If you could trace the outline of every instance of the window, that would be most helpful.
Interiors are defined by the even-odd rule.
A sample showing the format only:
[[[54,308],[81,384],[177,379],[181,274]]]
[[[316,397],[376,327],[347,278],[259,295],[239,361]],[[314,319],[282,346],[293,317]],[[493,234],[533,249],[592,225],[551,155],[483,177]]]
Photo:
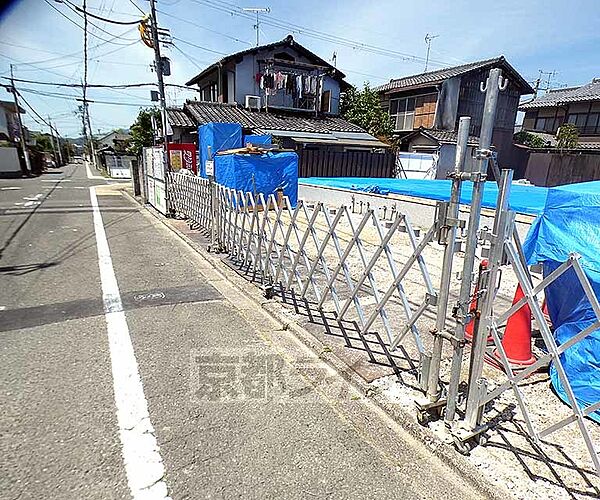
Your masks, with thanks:
[[[543,131],[546,130],[546,118],[537,118],[536,122],[535,123],[535,130],[539,131]]]
[[[411,97],[407,98],[390,100],[390,116],[394,125],[395,130],[402,131],[413,130],[415,105],[415,98]]]
[[[579,130],[580,134],[588,135],[589,134],[596,134],[600,133],[600,113],[570,113],[567,118],[567,122],[575,125]]]
[[[331,97],[331,91],[329,90],[325,90],[327,91],[323,91],[321,98],[321,112],[325,113],[329,113],[330,111]]]

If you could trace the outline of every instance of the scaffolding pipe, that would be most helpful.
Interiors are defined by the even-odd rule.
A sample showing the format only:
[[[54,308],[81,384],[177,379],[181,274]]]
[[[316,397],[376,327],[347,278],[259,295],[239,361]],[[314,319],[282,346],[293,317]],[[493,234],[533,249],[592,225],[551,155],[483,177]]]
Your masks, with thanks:
[[[453,422],[455,416],[461,373],[461,368],[464,349],[465,327],[471,319],[467,308],[470,302],[478,232],[480,221],[483,190],[489,159],[489,150],[491,143],[499,92],[506,87],[506,81],[502,83],[502,73],[500,69],[496,68],[490,70],[485,88],[482,83],[481,90],[486,92],[485,102],[478,150],[476,167],[471,178],[473,185],[466,243],[465,244],[461,286],[455,315],[456,323],[454,336],[456,340],[454,346],[451,364],[451,371],[448,389],[448,400],[446,408],[445,419],[447,423]]]
[[[436,320],[432,353],[427,382],[427,396],[431,402],[439,401],[441,394],[439,387],[439,373],[444,339],[442,335],[445,329],[449,299],[449,293],[452,273],[453,257],[455,252],[456,236],[458,225],[460,198],[462,181],[461,176],[464,170],[467,150],[470,125],[470,117],[461,117],[459,121],[458,136],[456,150],[454,171],[450,175],[452,179],[452,189],[444,220],[440,222],[440,241],[445,245],[441,280],[438,296]]]

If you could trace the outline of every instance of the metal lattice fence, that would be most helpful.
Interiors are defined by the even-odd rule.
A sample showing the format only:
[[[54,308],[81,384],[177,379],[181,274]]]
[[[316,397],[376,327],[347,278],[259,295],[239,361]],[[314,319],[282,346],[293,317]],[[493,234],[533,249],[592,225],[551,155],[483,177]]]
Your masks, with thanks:
[[[294,207],[286,196],[236,191],[193,176],[168,173],[170,207],[211,236],[211,250],[224,252],[253,280],[263,285],[266,295],[290,291],[319,311],[332,311],[338,323],[351,322],[361,336],[381,333],[386,347],[405,361],[404,369],[417,375],[424,397],[416,401],[421,423],[443,416],[459,450],[465,452],[483,440],[484,433],[495,423],[485,417],[489,403],[511,389],[526,423],[527,432],[535,443],[574,422],[596,469],[600,474],[600,460],[585,418],[600,408],[600,400],[580,407],[560,356],[600,327],[600,305],[576,255],[537,284],[529,272],[515,227],[515,216],[508,204],[513,171],[499,171],[490,145],[497,94],[507,87],[499,69],[492,69],[486,87],[486,103],[475,171],[464,172],[470,119],[461,118],[450,202],[438,202],[436,215],[423,236],[411,223],[407,215],[394,210],[381,214],[369,206],[359,214],[345,205],[332,207],[320,202],[311,205],[300,200]],[[540,306],[543,291],[569,269],[574,272],[597,319],[592,324],[559,346]],[[532,410],[518,385],[536,370],[550,363],[554,366],[569,403],[568,416],[536,430]],[[527,303],[541,331],[544,354],[528,368],[516,370],[510,362],[502,342],[503,324]],[[493,168],[500,187],[492,230],[479,229],[483,188],[488,165]],[[511,271],[525,296],[507,308],[498,300],[497,289],[503,271]],[[450,303],[450,289],[461,236],[465,244],[462,259],[462,277],[456,302]],[[458,216],[462,181],[473,181],[473,191],[468,224]],[[494,354],[505,374],[499,383],[490,385],[484,376],[484,360]],[[433,262],[427,252],[434,242],[444,249],[439,283],[433,282],[430,272]],[[482,272],[475,292],[473,286],[476,250],[483,246],[489,249],[489,266]],[[445,378],[441,373],[442,349],[449,343],[452,353],[450,372]],[[470,353],[466,348],[465,331],[471,320],[475,325]],[[426,314],[435,317],[435,327],[423,319]],[[458,391],[467,378],[465,397]],[[467,375],[461,368],[468,353]],[[477,297],[476,310],[468,306]]]

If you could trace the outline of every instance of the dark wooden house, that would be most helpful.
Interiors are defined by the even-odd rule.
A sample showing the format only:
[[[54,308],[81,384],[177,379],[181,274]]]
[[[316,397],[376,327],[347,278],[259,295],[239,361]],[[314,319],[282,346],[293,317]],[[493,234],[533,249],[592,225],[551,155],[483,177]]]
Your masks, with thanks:
[[[507,61],[504,56],[391,80],[387,83],[374,89],[379,93],[382,106],[389,112],[394,128],[394,133],[401,142],[404,151],[441,153],[440,149],[447,149],[454,144],[460,116],[471,116],[471,136],[478,137],[481,129],[485,96],[480,90],[480,83],[484,82],[492,68],[501,68],[505,77],[509,80],[508,87],[499,97],[493,136],[493,145],[497,151],[500,164],[512,168],[515,160],[513,141],[514,128],[520,96],[533,93],[533,89]],[[439,158],[453,158],[446,150]],[[448,169],[448,165],[439,165],[438,169],[443,172]],[[438,141],[439,132],[443,132],[444,141]]]

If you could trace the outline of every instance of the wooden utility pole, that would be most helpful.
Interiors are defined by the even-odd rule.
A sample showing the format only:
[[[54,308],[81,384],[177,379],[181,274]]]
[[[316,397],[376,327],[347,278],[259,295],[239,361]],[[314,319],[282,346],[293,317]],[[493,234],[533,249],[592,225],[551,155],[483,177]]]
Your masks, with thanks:
[[[13,66],[11,63],[10,67],[11,73],[11,88],[13,95],[19,129],[20,140],[25,162],[26,172],[24,173],[28,174],[32,172],[31,164],[28,151],[26,146],[26,142],[24,128],[22,122],[21,117],[16,88],[14,83]]]

